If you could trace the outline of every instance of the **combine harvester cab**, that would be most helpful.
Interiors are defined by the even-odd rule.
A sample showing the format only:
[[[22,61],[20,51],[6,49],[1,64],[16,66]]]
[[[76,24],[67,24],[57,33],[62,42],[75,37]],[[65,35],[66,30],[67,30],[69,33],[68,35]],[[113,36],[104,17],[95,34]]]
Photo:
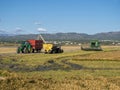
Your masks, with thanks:
[[[81,46],[81,50],[90,51],[102,51],[101,45],[99,41],[97,40],[93,40],[90,42],[90,46],[88,47],[89,46],[85,47],[83,45]]]
[[[17,52],[18,53],[32,53],[36,52],[39,53],[43,47],[43,41],[41,40],[37,40],[31,39],[33,40],[29,40],[22,42],[20,46],[18,47]]]

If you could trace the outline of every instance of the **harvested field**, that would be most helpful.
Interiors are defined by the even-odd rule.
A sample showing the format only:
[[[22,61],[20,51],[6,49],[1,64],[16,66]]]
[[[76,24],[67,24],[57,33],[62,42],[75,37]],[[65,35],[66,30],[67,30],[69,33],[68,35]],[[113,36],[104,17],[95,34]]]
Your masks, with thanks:
[[[103,47],[105,51],[81,51],[79,46],[64,46],[61,48],[63,48],[65,52],[60,54],[46,54],[42,53],[28,54],[17,54],[15,53],[16,49],[16,47],[8,47],[0,48],[0,90],[51,90],[99,90],[119,90],[120,88],[120,57],[119,55],[120,51],[120,47],[116,46],[118,47],[113,46],[112,48],[107,46]]]
[[[0,47],[0,54],[5,53],[16,53],[16,51],[17,47],[10,46],[12,47],[7,46],[5,47]]]

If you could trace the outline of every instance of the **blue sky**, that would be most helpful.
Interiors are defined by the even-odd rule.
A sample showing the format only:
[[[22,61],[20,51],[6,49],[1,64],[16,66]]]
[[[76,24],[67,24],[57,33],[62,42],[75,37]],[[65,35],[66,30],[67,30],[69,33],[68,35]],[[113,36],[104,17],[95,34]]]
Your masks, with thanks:
[[[38,30],[45,31],[45,29],[47,33],[68,32],[75,32],[82,33],[93,34],[102,32],[119,31],[120,31],[120,0],[0,0],[0,33],[6,32],[9,33],[25,34],[34,33],[38,33]]]

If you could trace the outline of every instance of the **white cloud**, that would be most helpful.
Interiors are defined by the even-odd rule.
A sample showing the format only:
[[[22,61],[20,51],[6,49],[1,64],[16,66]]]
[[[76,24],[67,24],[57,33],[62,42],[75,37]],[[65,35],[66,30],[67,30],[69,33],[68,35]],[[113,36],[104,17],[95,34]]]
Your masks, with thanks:
[[[23,31],[22,28],[18,27],[16,27],[15,32],[22,32]]]
[[[38,28],[37,30],[40,32],[46,32],[47,30],[43,28]]]

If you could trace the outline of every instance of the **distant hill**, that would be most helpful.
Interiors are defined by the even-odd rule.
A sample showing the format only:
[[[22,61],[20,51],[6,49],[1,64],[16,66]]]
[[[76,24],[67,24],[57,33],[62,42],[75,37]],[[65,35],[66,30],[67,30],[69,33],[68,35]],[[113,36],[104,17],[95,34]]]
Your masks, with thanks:
[[[113,32],[99,33],[93,35],[89,35],[84,33],[58,33],[52,34],[46,33],[48,34],[42,34],[42,36],[43,36],[45,40],[50,41],[56,41],[54,40],[59,41],[57,40],[62,41],[83,41],[95,39],[104,40],[120,40],[120,31],[116,32]],[[31,39],[36,39],[38,35],[36,34],[21,35],[5,35],[7,34],[1,35],[0,33],[0,41],[12,41],[10,42],[15,41],[21,41]]]
[[[112,32],[102,33],[98,33],[94,35],[90,36],[93,38],[96,38],[102,40],[120,40],[120,31],[116,32]]]

